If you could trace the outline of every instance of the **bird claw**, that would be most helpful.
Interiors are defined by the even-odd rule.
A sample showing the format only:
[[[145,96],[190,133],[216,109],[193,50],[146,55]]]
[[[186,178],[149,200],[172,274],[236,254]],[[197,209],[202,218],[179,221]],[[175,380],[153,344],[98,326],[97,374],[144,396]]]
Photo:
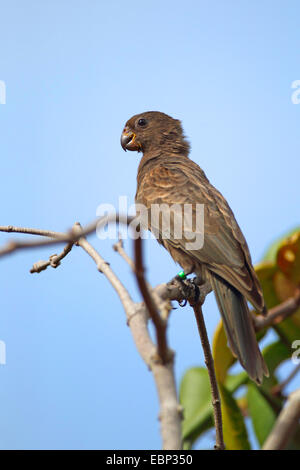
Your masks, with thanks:
[[[190,291],[189,287],[182,278],[178,275],[176,275],[174,279],[178,283],[180,292],[181,292],[184,298],[183,300],[179,301],[178,302],[178,303],[180,307],[184,307],[187,305],[188,299],[190,295]]]
[[[187,299],[189,296],[189,291],[188,287],[182,278],[177,274],[173,279],[173,281],[171,281],[171,285],[174,281],[177,284],[180,291],[183,297],[183,299],[177,301],[180,307],[185,307],[187,303]]]
[[[201,292],[198,285],[199,283],[199,279],[200,278],[196,277],[192,279],[187,279],[185,280],[177,274],[170,282],[170,284],[176,283],[182,295],[183,299],[177,301],[180,307],[184,307],[187,305],[188,301],[192,307],[196,305],[199,301],[201,296]]]

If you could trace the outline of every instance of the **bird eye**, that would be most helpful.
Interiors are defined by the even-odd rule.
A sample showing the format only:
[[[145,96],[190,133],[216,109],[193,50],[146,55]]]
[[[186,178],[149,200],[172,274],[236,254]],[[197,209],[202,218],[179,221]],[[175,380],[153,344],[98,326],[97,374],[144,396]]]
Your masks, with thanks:
[[[138,120],[138,125],[142,127],[146,126],[147,122],[146,119],[142,118]]]

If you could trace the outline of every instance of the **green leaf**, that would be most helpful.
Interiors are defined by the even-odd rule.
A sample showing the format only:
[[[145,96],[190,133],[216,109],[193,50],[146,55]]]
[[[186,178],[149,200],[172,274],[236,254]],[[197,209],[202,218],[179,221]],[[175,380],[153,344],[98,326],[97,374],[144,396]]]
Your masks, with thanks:
[[[247,396],[248,402],[248,407],[249,413],[251,417],[253,426],[258,441],[261,447],[262,446],[269,434],[274,425],[276,418],[276,414],[270,404],[260,392],[257,386],[253,383],[249,383]]]
[[[239,407],[236,401],[233,396],[225,386],[219,383],[219,389],[221,398],[222,412],[223,429],[225,446],[227,450],[249,450],[250,446],[246,429],[243,416]]]
[[[234,393],[240,386],[245,384],[249,382],[249,378],[248,374],[244,371],[243,371],[237,374],[227,375],[225,383],[226,388],[232,393]]]
[[[300,450],[300,426],[298,426],[298,430],[297,430],[292,438],[292,439],[288,444],[286,448],[286,450]]]
[[[291,352],[288,346],[280,340],[266,346],[262,352],[265,361],[268,365],[269,373],[270,374],[268,378],[265,378],[262,386],[259,390],[263,392],[268,394],[270,401],[275,403],[280,407],[280,403],[276,403],[282,401],[277,397],[277,398],[272,394],[271,389],[279,382],[274,374],[277,368],[281,363],[290,358]]]
[[[264,348],[262,353],[265,360],[267,362],[270,375],[274,374],[275,370],[280,364],[291,356],[291,352],[288,346],[281,341],[277,341],[268,345]]]
[[[300,338],[300,327],[298,326],[299,322],[299,315],[300,311],[298,309],[297,313],[293,314],[293,316],[289,318],[287,318],[283,321],[279,323],[274,325],[274,329],[279,332],[280,335],[285,337],[288,343],[292,344],[294,340],[296,340]],[[290,355],[291,353],[293,351],[290,351]]]
[[[192,368],[187,371],[182,379],[180,387],[180,402],[184,409],[183,430],[183,439],[191,444],[206,430],[210,428],[213,424],[212,419],[212,409],[210,384],[207,369],[198,367],[200,368]]]
[[[258,265],[255,269],[263,289],[264,296],[266,304],[269,309],[279,304],[294,295],[296,289],[300,281],[300,229],[298,227],[274,242],[271,246],[266,254],[263,262]],[[280,336],[290,343],[299,338],[300,332],[300,308],[292,316],[273,326]]]
[[[267,262],[262,262],[255,266],[255,270],[260,282],[262,288],[265,301],[267,308],[269,309],[280,303],[280,301],[277,295],[274,284],[274,277],[277,271],[277,268],[275,264]]]

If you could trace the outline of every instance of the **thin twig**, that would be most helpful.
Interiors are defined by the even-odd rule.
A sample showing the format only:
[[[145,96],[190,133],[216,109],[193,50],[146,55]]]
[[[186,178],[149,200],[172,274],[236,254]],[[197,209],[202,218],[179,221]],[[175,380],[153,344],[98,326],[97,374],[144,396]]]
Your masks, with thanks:
[[[39,273],[44,270],[49,266],[56,268],[60,265],[61,260],[66,257],[69,252],[71,251],[74,244],[73,242],[69,242],[65,247],[61,253],[59,255],[55,254],[51,255],[48,260],[42,260],[35,263],[34,264],[30,271],[30,273]]]
[[[142,247],[142,240],[140,237],[135,240],[134,246],[135,258],[135,273],[138,285],[142,295],[150,316],[155,326],[156,333],[158,354],[160,359],[164,364],[173,358],[168,348],[166,336],[167,322],[160,314],[157,310],[153,297],[150,293],[146,282],[144,276],[145,269],[143,264]]]
[[[66,233],[38,229],[32,228],[9,226],[0,226],[0,232],[29,234],[52,238],[45,240],[30,240],[29,242],[17,241],[10,241],[0,249],[0,257],[12,253],[16,250],[30,248],[35,248],[62,243],[76,242],[78,238],[72,229]],[[255,330],[258,331],[266,327],[278,322],[294,313],[300,306],[300,289],[297,289],[295,295],[273,308],[269,310],[267,316],[255,315],[254,320]],[[130,224],[134,218],[125,215],[113,214],[97,219],[83,228],[82,236],[86,236],[90,234],[111,222],[122,223],[126,225]],[[173,287],[171,290],[173,292],[177,291],[175,298],[170,297],[171,300],[179,300],[180,295],[177,289]]]
[[[130,267],[134,273],[135,267],[133,260],[128,256],[128,255],[124,249],[124,246],[123,241],[120,235],[119,234],[119,238],[118,242],[113,245],[113,247],[114,251],[115,251],[120,254],[120,255]]]
[[[271,432],[265,442],[262,448],[264,450],[281,450],[286,448],[289,442],[293,436],[299,425],[300,413],[300,389],[290,394],[288,398],[286,406],[282,410],[279,415]]]
[[[266,316],[258,315],[254,315],[253,318],[255,330],[258,331],[271,325],[276,324],[282,321],[286,318],[294,314],[300,307],[300,288],[297,288],[293,297],[290,298],[278,305],[269,310]]]
[[[133,218],[117,215],[112,215],[97,219],[83,229],[74,227],[67,233],[56,232],[37,229],[8,226],[0,226],[0,231],[35,235],[47,237],[47,240],[11,241],[0,249],[0,257],[21,249],[33,248],[63,243],[68,243],[64,251],[56,257],[57,266],[66,253],[75,243],[82,247],[95,261],[99,270],[104,273],[117,292],[124,307],[130,326],[137,323],[142,335],[132,333],[138,349],[142,356],[153,372],[161,403],[161,425],[164,445],[164,449],[177,449],[181,447],[180,420],[180,408],[177,400],[172,357],[167,346],[166,333],[167,323],[160,313],[163,303],[172,300],[183,300],[183,293],[176,285],[164,284],[158,286],[150,292],[144,277],[144,268],[142,260],[142,247],[140,237],[135,244],[135,274],[147,308],[156,328],[158,351],[162,362],[157,361],[157,357],[154,353],[155,347],[150,338],[146,341],[144,333],[147,329],[147,316],[143,304],[137,305],[133,301],[125,288],[108,265],[83,237],[87,236],[110,222],[122,223],[129,225]],[[224,449],[224,444],[222,434],[222,426],[220,400],[214,370],[213,363],[201,308],[200,303],[196,309],[195,314],[211,382],[215,421],[216,425],[216,449]],[[300,289],[297,289],[295,296],[270,310],[266,317],[256,316],[254,320],[256,331],[279,322],[295,312],[300,306]],[[186,284],[191,293],[187,295],[189,302],[194,297],[194,288],[187,280]],[[203,299],[210,292],[210,288],[200,286],[201,295]],[[147,355],[143,348],[145,341],[148,345]],[[175,433],[172,434],[171,428],[175,428]],[[165,393],[168,388],[169,396]]]
[[[10,225],[8,226],[0,226],[0,232],[13,233],[18,233],[35,235],[44,236],[52,238],[57,238],[66,236],[65,235],[65,233],[46,230],[33,228],[22,227],[18,227]]]
[[[170,289],[169,284],[162,284],[154,288],[145,280],[147,286],[149,291],[153,297],[155,304],[160,312],[163,320],[167,320],[170,312],[172,308],[170,300],[176,300],[180,301],[183,300],[183,292],[179,290],[178,284],[174,284]],[[113,249],[120,254],[120,255],[130,267],[136,276],[136,270],[134,262],[126,252],[123,245],[123,241],[120,237],[117,243],[113,245]],[[190,282],[190,291],[194,288]],[[190,298],[192,298],[192,291],[190,294]]]
[[[96,265],[99,272],[104,274],[111,284],[115,290],[119,297],[124,308],[125,312],[132,312],[135,310],[134,303],[130,295],[125,287],[119,279],[114,273],[109,265],[83,236],[78,239],[76,244],[82,248],[94,261]],[[83,231],[79,223],[75,223],[74,229],[78,234],[83,233]]]
[[[191,280],[187,279],[185,281],[181,281],[186,286],[182,290],[181,286],[176,279],[173,278],[170,282],[161,284],[155,287],[153,290],[160,299],[167,300],[175,300],[179,302],[186,299],[189,303],[193,303],[195,298],[195,280]],[[199,301],[202,305],[206,297],[212,290],[209,282],[205,283],[197,284],[199,291]]]
[[[154,377],[159,398],[160,406],[160,412],[159,416],[161,424],[161,431],[164,450],[180,450],[182,447],[182,436],[181,431],[182,409],[178,402],[174,372],[173,361],[169,361],[165,364],[157,360],[156,346],[152,341],[147,327],[148,317],[146,309],[144,304],[135,304],[131,298],[129,293],[108,264],[84,237],[80,237],[77,243],[95,262],[99,271],[104,274],[116,291],[121,301],[127,317],[127,323],[130,327],[133,338],[137,348],[141,356],[152,372]],[[81,228],[78,223],[76,229],[79,235]],[[140,263],[143,265],[142,258]]]
[[[60,243],[76,244],[85,250],[88,255],[95,261],[99,272],[103,273],[114,288],[121,301],[127,317],[127,322],[130,327],[137,348],[141,356],[153,373],[160,401],[160,411],[161,431],[164,450],[180,450],[182,446],[181,426],[182,410],[177,397],[173,365],[173,356],[168,349],[169,359],[165,365],[158,360],[157,349],[150,336],[147,328],[148,316],[144,303],[138,304],[134,303],[125,287],[114,273],[109,265],[84,237],[111,222],[121,223],[129,225],[133,218],[125,216],[112,215],[101,218],[82,228],[79,223],[74,224],[73,229],[66,233],[27,228],[8,226],[0,226],[0,231],[37,235],[48,238],[44,240],[31,240],[27,242],[20,241],[10,242],[0,249],[0,257],[21,249],[33,248],[52,245]],[[141,274],[144,273],[141,247],[137,250],[138,262],[141,268],[137,277],[141,280]],[[161,299],[161,305],[165,306],[166,300]],[[63,255],[67,254],[64,249]]]
[[[176,388],[173,365],[173,353],[167,348],[166,331],[167,323],[158,310],[162,312],[168,309],[170,299],[180,301],[183,297],[182,291],[175,285],[171,283],[160,285],[150,293],[144,275],[141,238],[137,239],[135,243],[135,261],[134,270],[145,304],[135,304],[131,298],[127,290],[105,261],[86,239],[85,236],[112,221],[129,224],[133,218],[118,216],[109,216],[99,219],[83,228],[77,222],[69,232],[65,233],[26,228],[8,226],[0,227],[0,231],[13,232],[43,236],[47,240],[32,240],[28,242],[18,241],[9,243],[0,250],[0,256],[11,253],[17,250],[51,245],[65,242],[69,244],[68,249],[71,245],[76,244],[85,250],[95,262],[99,271],[105,275],[116,291],[123,305],[138,351],[153,373],[160,401],[160,412],[161,430],[163,441],[163,448],[167,450],[181,449],[182,445],[181,428],[182,411],[177,398]],[[152,343],[147,327],[147,311],[146,306],[155,326],[157,336],[158,348]],[[187,282],[187,291],[190,291],[190,297],[194,297],[194,287]],[[210,291],[206,288],[201,293],[205,295]],[[64,250],[61,256],[66,255]]]
[[[212,355],[208,337],[203,315],[202,310],[201,303],[198,302],[196,305],[192,305],[194,312],[200,337],[204,353],[205,361],[208,371],[210,381],[212,398],[213,411],[216,433],[216,439],[215,450],[224,450],[225,446],[223,438],[223,430],[222,421],[221,404],[215,372],[213,356]]]
[[[33,240],[28,241],[30,242],[16,241],[10,241],[0,249],[0,257],[10,254],[21,249],[30,249],[53,245],[61,243],[77,242],[79,235],[72,229],[65,233],[28,228],[8,226],[0,226],[0,232],[11,232],[27,234],[31,234],[52,238]],[[133,221],[134,217],[129,217],[126,215],[112,214],[97,219],[83,228],[83,236],[87,236],[104,227],[109,223],[121,223],[128,226]]]
[[[300,370],[300,362],[292,371],[284,381],[283,381],[279,384],[273,387],[272,390],[271,390],[274,395],[279,395],[288,384],[290,383]]]
[[[161,299],[157,298],[157,296],[145,279],[145,269],[143,264],[142,247],[142,242],[140,237],[135,240],[134,247],[135,261],[133,262],[129,256],[128,256],[123,247],[123,243],[120,235],[118,242],[113,247],[115,251],[117,251],[132,269],[136,277],[138,285],[151,318],[155,326],[157,341],[157,346],[159,359],[164,363],[166,363],[170,360],[172,360],[172,353],[168,348],[166,335],[168,311],[171,310],[165,305],[161,305],[163,312],[166,307],[167,313],[164,318],[159,312],[157,307],[157,303],[162,304]]]
[[[8,232],[37,235],[48,238],[45,240],[37,240],[33,239],[28,242],[10,241],[0,249],[0,257],[13,252],[12,251],[30,248],[40,247],[67,242],[75,243],[80,237],[79,233],[74,233],[74,228],[75,224],[71,230],[65,233],[61,232],[22,227],[8,226],[0,226],[0,232]],[[178,283],[167,283],[159,285],[152,291],[163,300],[174,300],[181,301],[185,299],[193,301],[194,295],[194,287],[189,281],[185,281],[188,295],[184,298],[183,291],[179,288]],[[112,216],[100,218],[83,228],[82,229],[81,236],[83,237],[90,234],[97,229],[104,227],[106,223],[113,222],[119,222],[127,225],[134,219],[119,215],[112,215]],[[207,285],[199,286],[200,291],[200,295],[205,297],[211,290]],[[49,238],[48,237],[53,237],[53,239]]]

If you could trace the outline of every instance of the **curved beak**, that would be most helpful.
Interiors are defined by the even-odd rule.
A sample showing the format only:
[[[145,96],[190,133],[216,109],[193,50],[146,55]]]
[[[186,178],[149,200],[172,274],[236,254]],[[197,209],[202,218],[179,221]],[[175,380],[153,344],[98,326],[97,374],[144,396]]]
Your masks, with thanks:
[[[126,130],[126,128],[125,128],[121,136],[121,145],[124,151],[128,150],[127,149],[127,145],[135,138],[135,134],[132,132]]]
[[[132,131],[126,126],[123,131],[120,139],[122,148],[126,151],[127,150],[136,151],[140,151],[141,147],[140,143],[136,140],[136,134]]]

